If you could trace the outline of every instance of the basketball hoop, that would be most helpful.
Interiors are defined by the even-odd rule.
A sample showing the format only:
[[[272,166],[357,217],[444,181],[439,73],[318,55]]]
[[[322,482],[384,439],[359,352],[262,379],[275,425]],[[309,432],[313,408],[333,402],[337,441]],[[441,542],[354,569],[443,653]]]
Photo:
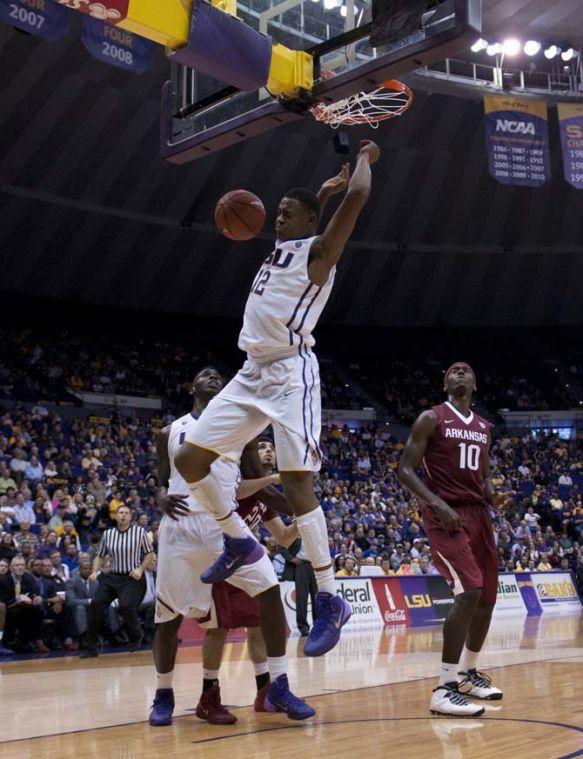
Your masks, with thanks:
[[[389,80],[380,85],[374,90],[370,92],[361,92],[339,101],[329,104],[319,103],[310,110],[315,119],[335,129],[341,126],[352,126],[366,124],[373,128],[378,128],[380,122],[400,116],[409,108],[413,101],[413,94],[410,88],[397,80]]]

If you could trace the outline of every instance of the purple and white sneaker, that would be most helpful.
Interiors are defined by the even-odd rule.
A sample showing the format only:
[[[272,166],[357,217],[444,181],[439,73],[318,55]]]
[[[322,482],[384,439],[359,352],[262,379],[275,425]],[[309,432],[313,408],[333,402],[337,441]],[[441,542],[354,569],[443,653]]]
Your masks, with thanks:
[[[325,654],[337,645],[340,637],[341,628],[348,622],[352,613],[350,605],[340,596],[325,592],[318,592],[316,599],[316,618],[305,645],[304,652],[306,656],[316,657]]]
[[[302,699],[295,696],[290,690],[287,675],[283,674],[270,683],[263,705],[266,712],[285,712],[290,719],[295,720],[302,720],[307,719],[315,715],[315,710]]]
[[[233,575],[241,566],[256,563],[264,554],[264,549],[253,537],[235,538],[225,535],[224,538],[224,550],[220,557],[209,567],[201,574],[201,581],[207,584],[211,584],[224,581]]]

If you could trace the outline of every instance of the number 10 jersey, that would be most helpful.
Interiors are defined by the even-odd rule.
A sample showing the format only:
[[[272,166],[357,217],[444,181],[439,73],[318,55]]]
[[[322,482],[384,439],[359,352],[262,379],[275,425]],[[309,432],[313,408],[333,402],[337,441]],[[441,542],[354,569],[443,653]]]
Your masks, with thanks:
[[[332,290],[335,274],[335,266],[331,271],[326,283],[321,287],[310,282],[308,275],[308,261],[311,246],[316,237],[276,243],[276,248],[265,260],[254,280],[245,308],[243,327],[239,337],[238,347],[258,362],[273,361],[295,354],[313,346],[315,342],[312,333]]]
[[[451,403],[446,402],[432,408],[438,417],[439,424],[433,436],[428,443],[423,461],[424,477],[425,483],[429,489],[453,507],[485,503],[484,483],[484,461],[488,453],[491,423],[471,411],[469,417],[464,417]]]

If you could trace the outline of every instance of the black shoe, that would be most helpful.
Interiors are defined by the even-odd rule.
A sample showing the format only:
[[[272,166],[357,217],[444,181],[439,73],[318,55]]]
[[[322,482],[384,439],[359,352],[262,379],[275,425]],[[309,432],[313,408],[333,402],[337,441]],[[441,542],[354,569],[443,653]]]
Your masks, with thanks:
[[[95,649],[87,649],[81,652],[80,651],[79,657],[80,659],[93,658],[97,658],[98,656],[98,651]]]
[[[133,641],[130,641],[129,645],[127,650],[130,652],[134,652],[140,649],[140,648],[142,644],[142,636]]]

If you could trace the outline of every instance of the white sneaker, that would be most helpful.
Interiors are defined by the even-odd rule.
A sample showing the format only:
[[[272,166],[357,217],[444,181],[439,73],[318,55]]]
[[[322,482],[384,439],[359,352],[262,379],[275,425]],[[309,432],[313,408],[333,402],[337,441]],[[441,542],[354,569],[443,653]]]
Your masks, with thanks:
[[[458,690],[466,696],[483,700],[499,700],[503,698],[503,692],[491,684],[491,678],[484,673],[474,670],[470,670],[467,672],[458,672],[461,679],[458,685]]]
[[[483,715],[485,708],[472,703],[454,687],[447,685],[439,685],[433,692],[430,704],[430,712],[435,715],[459,717],[477,717]]]

